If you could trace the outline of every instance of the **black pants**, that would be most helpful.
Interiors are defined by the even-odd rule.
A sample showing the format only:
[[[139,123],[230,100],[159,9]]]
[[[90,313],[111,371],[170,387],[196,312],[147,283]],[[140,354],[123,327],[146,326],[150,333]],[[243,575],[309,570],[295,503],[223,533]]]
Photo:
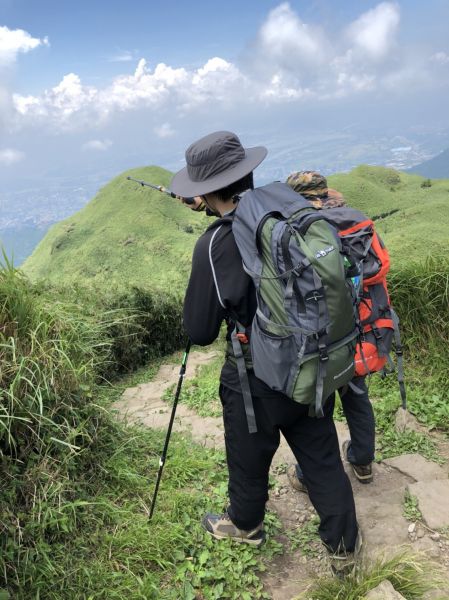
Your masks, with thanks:
[[[356,515],[352,489],[341,461],[337,436],[332,416],[334,398],[329,399],[325,408],[325,417],[320,419],[308,417],[308,408],[282,395],[265,397],[252,396],[258,430],[254,435],[249,433],[242,394],[221,384],[220,395],[223,407],[227,461],[229,473],[229,516],[237,527],[247,530],[255,527],[264,519],[265,504],[268,499],[268,482],[269,470],[273,456],[280,443],[280,431],[284,436],[303,470],[311,501],[321,519],[319,531],[322,540],[332,552],[353,551],[357,534]]]
[[[342,406],[347,422],[350,433],[351,441],[348,451],[348,461],[357,465],[366,465],[370,463],[374,460],[375,445],[375,422],[373,409],[368,395],[368,391],[364,377],[357,377],[351,382],[363,393],[356,393],[350,386],[340,395]]]

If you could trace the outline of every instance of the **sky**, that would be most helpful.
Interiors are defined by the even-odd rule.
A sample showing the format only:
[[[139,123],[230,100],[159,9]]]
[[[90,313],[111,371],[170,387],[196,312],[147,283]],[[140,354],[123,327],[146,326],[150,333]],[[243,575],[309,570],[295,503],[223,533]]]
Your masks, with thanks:
[[[296,145],[349,128],[388,135],[449,129],[448,101],[449,83],[449,2],[445,0],[408,0],[379,2],[367,0],[318,0],[281,2],[272,0],[182,1],[55,0],[0,0],[0,178],[6,183],[25,175],[35,179],[68,178],[95,171],[111,172],[145,164],[157,164],[173,170],[183,167],[183,152],[189,143],[214,130],[236,130],[245,145],[262,144],[275,147],[277,160],[281,160],[281,150],[294,140]]]

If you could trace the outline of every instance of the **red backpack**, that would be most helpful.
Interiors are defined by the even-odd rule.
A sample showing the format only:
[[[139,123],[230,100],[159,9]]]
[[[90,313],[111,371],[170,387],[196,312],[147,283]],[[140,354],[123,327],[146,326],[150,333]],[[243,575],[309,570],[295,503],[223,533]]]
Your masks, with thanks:
[[[394,342],[397,364],[398,379],[402,398],[405,405],[405,389],[403,377],[402,349],[399,328],[399,320],[391,304],[387,286],[386,276],[390,268],[390,259],[387,249],[375,230],[374,222],[357,210],[346,207],[326,209],[326,218],[337,227],[342,244],[342,249],[353,269],[353,281],[356,292],[356,298],[360,331],[360,339],[356,347],[355,364],[355,376],[363,376],[380,371],[384,373],[391,372],[395,369],[390,353]]]

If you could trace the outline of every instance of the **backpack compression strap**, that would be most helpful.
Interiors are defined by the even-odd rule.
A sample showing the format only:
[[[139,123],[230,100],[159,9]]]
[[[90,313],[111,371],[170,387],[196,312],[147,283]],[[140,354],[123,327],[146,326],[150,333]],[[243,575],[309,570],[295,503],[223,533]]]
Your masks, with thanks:
[[[401,341],[399,326],[399,318],[395,311],[391,307],[390,311],[394,326],[395,351],[397,358],[397,375],[403,409],[406,410],[407,405],[406,400],[406,390],[404,381],[403,358],[403,351]]]
[[[244,401],[245,410],[247,418],[249,433],[251,434],[257,432],[257,427],[255,417],[254,409],[247,371],[244,356],[239,338],[238,339],[239,329],[239,324],[237,323],[231,335],[232,346],[237,365],[242,393]]]

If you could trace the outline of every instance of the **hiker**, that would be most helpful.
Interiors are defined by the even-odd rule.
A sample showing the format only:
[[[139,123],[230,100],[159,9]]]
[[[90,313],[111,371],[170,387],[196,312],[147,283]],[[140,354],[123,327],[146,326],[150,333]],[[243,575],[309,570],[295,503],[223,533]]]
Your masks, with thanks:
[[[342,406],[347,422],[350,434],[350,440],[345,440],[342,447],[343,456],[349,463],[357,480],[364,484],[373,482],[372,467],[375,448],[375,422],[373,409],[368,394],[365,377],[355,377],[350,384],[339,391]],[[345,200],[342,194],[336,190],[328,187],[326,177],[315,171],[301,171],[290,174],[286,182],[292,189],[303,196],[316,208],[327,209],[345,206]],[[289,467],[287,472],[288,478],[292,486],[299,491],[307,493],[307,489],[300,466],[296,464]]]
[[[335,426],[332,419],[334,393],[322,405],[323,418],[309,417],[310,408],[269,387],[249,369],[246,373],[253,413],[248,409],[231,342],[236,321],[246,329],[238,334],[242,344],[251,336],[251,325],[257,308],[255,287],[251,278],[243,269],[241,256],[232,230],[232,217],[243,193],[254,189],[252,172],[265,158],[267,151],[264,147],[244,148],[236,135],[230,132],[213,132],[190,145],[185,154],[187,166],[176,173],[171,182],[171,191],[182,197],[200,196],[209,210],[218,217],[198,240],[193,255],[191,272],[184,303],[184,325],[192,343],[205,346],[212,343],[218,336],[222,322],[226,321],[228,349],[220,380],[219,393],[223,409],[227,463],[229,475],[229,505],[223,515],[207,513],[201,522],[206,531],[216,539],[231,538],[239,542],[259,546],[265,538],[263,526],[268,490],[269,467],[280,441],[280,432],[284,435],[302,469],[312,503],[320,518],[319,535],[330,553],[331,563],[337,572],[354,564],[354,557],[361,543],[351,485],[342,465]],[[277,183],[279,187],[291,196],[292,192],[285,184]],[[249,422],[256,424],[257,433],[249,432]]]

